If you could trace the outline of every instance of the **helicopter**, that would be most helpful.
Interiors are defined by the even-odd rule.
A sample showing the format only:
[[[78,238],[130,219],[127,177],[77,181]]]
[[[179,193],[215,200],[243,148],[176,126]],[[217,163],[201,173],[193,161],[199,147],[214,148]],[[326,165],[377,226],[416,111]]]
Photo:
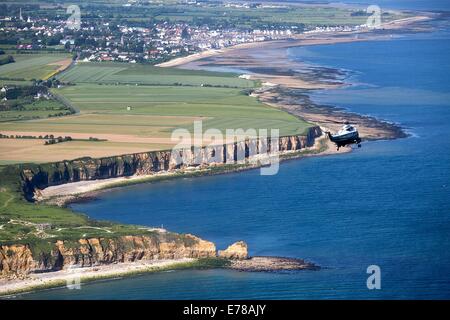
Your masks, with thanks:
[[[362,147],[361,146],[361,139],[359,136],[358,130],[347,122],[336,134],[332,134],[328,131],[324,131],[328,136],[330,140],[336,144],[338,151],[341,147],[345,147],[346,145],[357,144],[358,148]]]

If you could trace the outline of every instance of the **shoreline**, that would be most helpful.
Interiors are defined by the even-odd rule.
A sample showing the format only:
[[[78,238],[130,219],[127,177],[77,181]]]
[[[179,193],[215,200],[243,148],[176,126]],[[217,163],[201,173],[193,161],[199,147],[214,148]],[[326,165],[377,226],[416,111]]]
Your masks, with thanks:
[[[315,90],[337,89],[351,84],[345,82],[349,71],[333,68],[314,65],[290,58],[287,51],[289,48],[316,45],[330,45],[338,43],[384,40],[390,40],[396,35],[428,31],[428,27],[424,27],[419,24],[431,21],[440,15],[427,13],[411,17],[384,23],[380,29],[369,29],[347,32],[329,32],[300,34],[291,39],[257,42],[229,47],[211,52],[206,51],[202,53],[169,61],[171,66],[187,69],[213,70],[217,68],[240,70],[247,79],[260,81],[263,86],[254,90],[252,95],[264,104],[280,109],[306,121],[320,126],[328,131],[337,132],[347,120],[357,126],[360,135],[363,140],[388,140],[407,137],[408,133],[400,125],[368,115],[363,115],[330,105],[319,105],[311,100],[310,93]],[[160,64],[161,68],[170,64]],[[267,61],[272,61],[269,67]]]
[[[179,258],[181,259],[161,260],[143,260],[132,262],[127,262],[70,269],[40,273],[33,273],[29,275],[24,279],[0,279],[0,297],[7,297],[16,294],[26,293],[41,290],[66,286],[69,288],[77,289],[74,286],[85,283],[95,281],[139,274],[194,267],[198,259],[188,258]]]
[[[400,126],[372,117],[346,111],[336,107],[317,105],[310,100],[307,90],[337,88],[343,86],[343,82],[339,79],[342,75],[339,70],[324,68],[313,70],[302,79],[298,79],[295,75],[287,75],[293,66],[291,62],[283,62],[281,66],[275,62],[275,67],[264,70],[268,73],[250,72],[250,78],[257,80],[266,81],[261,88],[255,90],[252,95],[264,103],[272,107],[277,108],[315,124],[320,125],[323,130],[337,131],[345,120],[351,119],[351,123],[357,123],[362,138],[366,140],[385,140],[408,137]],[[185,57],[177,58],[158,65],[162,67],[192,67],[192,63],[197,67],[204,65],[202,61],[206,59],[208,65],[225,65],[240,68],[244,63],[244,69],[250,65],[253,70],[262,68],[258,61],[250,59],[246,55],[249,50],[269,48],[269,50],[283,49],[298,46],[374,40],[384,36],[377,34],[377,29],[351,32],[331,32],[317,35],[301,34],[294,39],[247,43],[237,45],[218,50],[208,50]],[[36,199],[40,202],[62,206],[94,197],[102,191],[123,186],[144,183],[148,183],[176,178],[212,175],[255,169],[261,166],[247,163],[235,165],[220,165],[214,166],[214,170],[196,167],[168,172],[161,172],[149,175],[136,175],[124,177],[82,181],[48,187],[40,191]],[[309,149],[317,149],[310,154],[305,154],[312,150],[303,150],[299,152],[288,152],[280,157],[280,161],[308,156],[322,156],[352,151],[350,147],[342,148],[340,152],[334,150],[334,146],[329,140],[325,142],[326,146],[321,151],[317,144],[322,144],[326,138],[322,137],[317,139],[315,145]],[[384,30],[397,30],[418,22],[426,21],[433,18],[426,16],[418,16],[397,20],[382,25]],[[274,71],[278,66],[281,70],[275,75],[276,83],[267,83],[274,80]],[[208,61],[213,57],[223,57],[224,61]],[[347,37],[356,34],[369,36],[365,38]],[[277,62],[286,58],[276,53]],[[238,53],[230,58],[229,53]]]
[[[181,67],[192,62],[219,55],[224,55],[236,50],[259,48],[257,49],[263,49],[263,47],[276,48],[286,48],[300,46],[304,46],[326,44],[333,44],[345,42],[368,41],[378,36],[376,31],[389,31],[402,29],[408,26],[412,26],[417,23],[433,20],[432,13],[426,13],[429,15],[421,15],[399,19],[388,22],[382,23],[381,27],[377,29],[364,29],[344,32],[340,31],[335,31],[316,33],[308,33],[294,34],[291,38],[243,43],[219,49],[210,49],[192,54],[187,56],[175,58],[171,60],[154,65],[160,67]],[[370,36],[368,39],[355,37],[355,35],[359,36],[364,35]],[[350,38],[344,38],[347,36],[353,36]]]
[[[52,186],[39,190],[36,202],[60,206],[66,206],[69,204],[88,200],[94,198],[99,194],[115,188],[138,184],[157,182],[167,180],[174,179],[217,175],[257,169],[263,167],[257,160],[244,163],[215,165],[207,168],[195,167],[190,167],[184,170],[166,171],[156,173],[148,175],[136,175],[125,177],[118,177],[112,178],[81,181]],[[279,157],[280,162],[295,159],[332,155],[351,152],[352,147],[343,147],[338,151],[334,148],[334,144],[323,135],[316,139],[314,145],[311,147],[295,151],[290,151],[280,152]]]
[[[357,126],[361,138],[365,141],[390,140],[409,137],[409,135],[401,125],[371,116],[349,111],[339,107],[327,105],[320,105],[314,102],[310,99],[309,92],[304,90],[295,90],[288,88],[282,88],[272,88],[262,89],[255,94],[261,102],[284,111],[301,118],[309,122],[319,125],[323,130],[336,132],[341,129],[342,125],[347,121]]]
[[[206,169],[199,168],[172,172],[162,172],[156,174],[84,181],[49,187],[40,192],[41,202],[63,206],[71,202],[83,200],[105,190],[132,184],[151,182],[181,177],[190,177],[221,174],[259,168],[258,164],[247,163],[229,166],[221,165]],[[313,120],[304,115],[311,114],[317,115],[317,112],[308,113],[303,109],[297,110],[297,105],[283,99],[283,92],[278,90],[280,86],[289,89],[323,89],[334,88],[342,85],[342,83],[333,83],[326,80],[315,81],[310,79],[292,82],[292,77],[280,75],[276,76],[268,74],[267,78],[262,75],[252,74],[253,78],[265,81],[266,85],[261,91],[255,93],[258,99],[276,108],[280,108],[304,119],[319,124],[323,128],[335,130],[332,124],[333,122],[341,124],[339,117],[347,117],[349,113],[332,114],[329,109]],[[153,260],[112,264],[74,269],[81,274],[79,279],[85,282],[151,272],[163,271],[178,268],[188,268],[193,267],[198,259],[184,258],[183,259],[165,260],[157,261]],[[64,286],[68,280],[73,279],[73,270],[62,270],[47,273],[33,274],[28,279],[0,280],[0,296],[5,296],[48,288]],[[351,147],[343,148],[339,151],[335,151],[334,145],[323,136],[316,139],[314,146],[298,151],[290,151],[280,154],[280,161],[313,156],[321,156],[351,152]],[[172,61],[161,64],[160,67],[171,66],[181,66],[220,55],[225,55],[235,50],[246,50],[258,48],[262,43],[239,44],[239,48],[227,48],[222,51],[218,50],[208,53],[200,53],[190,57],[177,58],[178,62]],[[286,42],[276,40],[275,48],[287,48],[302,45],[329,44],[344,42],[367,41],[372,39],[363,39],[337,38],[339,34],[332,34],[330,39],[325,38],[323,43],[317,40],[304,38]],[[393,136],[383,135],[383,129],[380,133],[372,134],[372,139],[395,139],[403,135]],[[402,28],[402,26],[410,24],[411,20],[407,22],[391,22],[394,30]],[[384,123],[377,119],[366,117],[371,124]],[[308,107],[313,108],[318,106],[311,103]],[[366,140],[371,134],[365,134]],[[313,78],[318,74],[311,74]],[[356,114],[354,116],[365,117]]]
[[[186,258],[158,260],[142,260],[131,262],[123,262],[85,267],[81,267],[38,273],[32,273],[25,276],[12,279],[4,278],[0,280],[0,299],[15,298],[15,295],[31,293],[33,292],[65,287],[70,290],[79,289],[85,284],[102,280],[111,280],[157,272],[181,270],[208,269],[222,269],[239,272],[268,272],[301,271],[307,270],[312,271],[316,271],[321,269],[321,267],[312,262],[297,258],[270,256],[254,256],[241,259],[232,259],[218,257],[212,258]]]

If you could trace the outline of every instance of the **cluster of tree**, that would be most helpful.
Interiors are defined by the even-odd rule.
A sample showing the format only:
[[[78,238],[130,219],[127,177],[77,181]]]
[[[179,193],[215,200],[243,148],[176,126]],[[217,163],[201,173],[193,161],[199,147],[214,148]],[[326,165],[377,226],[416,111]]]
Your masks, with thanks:
[[[355,11],[350,14],[352,17],[367,16],[367,17],[372,15],[374,13],[372,12],[368,12],[364,10],[357,10],[359,11]],[[389,12],[383,12],[382,15],[386,15],[385,16],[389,15]]]
[[[48,87],[44,85],[36,84],[37,85],[29,86],[8,86],[5,92],[2,92],[2,97],[6,97],[9,101],[10,100],[38,95],[38,93],[43,94],[48,94]]]
[[[46,140],[46,144],[50,144],[67,141],[72,141],[72,138],[69,136],[62,137],[60,136],[55,138],[53,134],[47,135],[41,135],[37,136],[29,135],[8,135],[0,133],[0,138],[13,139],[48,139],[48,141],[55,141],[52,143],[47,143],[47,141]]]
[[[75,111],[71,108],[55,98],[49,91],[47,86],[42,84],[47,84],[45,80],[43,83],[40,79],[38,84],[31,86],[5,86],[0,95],[0,112],[5,111],[22,111],[26,112],[31,111],[50,111],[46,117],[58,117],[73,114]],[[34,116],[31,114],[17,115],[18,118],[41,118],[38,116]],[[41,101],[43,98],[44,102]]]
[[[39,10],[40,8],[39,4],[23,3],[13,3],[9,4],[4,2],[0,4],[0,12],[2,12],[2,15],[7,16],[19,16],[20,10],[22,10],[22,12],[35,12]]]
[[[62,84],[61,81],[55,78],[51,78],[46,80],[37,79],[39,80],[34,79],[32,80],[35,86],[43,86],[47,88],[55,88]]]
[[[3,31],[1,32],[0,33],[0,44],[9,44],[16,45],[20,40],[20,36],[18,33],[8,32]]]
[[[67,112],[61,112],[53,114],[49,114],[48,117],[49,118],[55,117],[59,117],[72,114],[74,112],[70,111],[65,111]]]
[[[7,139],[37,139],[37,137],[33,136],[26,136],[12,135],[8,135],[0,133],[0,138]]]
[[[353,11],[350,15],[353,17],[364,16],[369,16],[373,13],[369,13],[364,10],[359,10],[354,12]]]
[[[65,142],[74,140],[69,136],[62,137],[60,136],[55,138],[53,135],[49,135],[51,136],[44,136],[44,139],[49,139],[45,141],[45,145],[50,145]],[[107,141],[105,140],[93,137],[89,137],[88,141]],[[84,140],[85,142],[85,139],[77,139],[80,140]]]
[[[14,56],[8,55],[4,57],[0,57],[0,65],[3,65],[15,62],[14,58],[12,57]]]
[[[53,135],[50,135],[50,139],[45,141],[44,145],[50,145],[64,142],[68,141],[72,141],[73,140],[72,137],[68,136],[62,137],[60,136],[56,138],[53,137]]]

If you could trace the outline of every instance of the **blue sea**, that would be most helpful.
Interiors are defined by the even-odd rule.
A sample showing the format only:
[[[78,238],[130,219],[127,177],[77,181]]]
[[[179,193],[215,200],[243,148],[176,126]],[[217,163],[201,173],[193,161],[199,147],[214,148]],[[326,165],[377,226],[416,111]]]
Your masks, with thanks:
[[[191,233],[216,243],[219,249],[241,239],[248,243],[251,255],[272,255],[304,258],[321,266],[322,270],[281,273],[249,273],[225,270],[175,271],[86,284],[80,290],[54,289],[19,296],[19,298],[48,299],[432,299],[450,299],[450,58],[450,37],[444,31],[431,34],[406,36],[393,40],[315,46],[289,49],[290,58],[347,70],[352,85],[338,90],[315,92],[312,96],[315,101],[337,105],[359,113],[367,114],[401,124],[412,135],[408,138],[389,141],[364,142],[362,148],[347,154],[288,161],[281,164],[279,174],[272,176],[261,176],[257,170],[218,176],[186,179],[125,187],[103,193],[96,201],[74,204],[72,209],[89,214],[92,218],[163,227],[176,232]],[[368,290],[366,285],[368,265],[378,265],[381,270],[381,290]]]

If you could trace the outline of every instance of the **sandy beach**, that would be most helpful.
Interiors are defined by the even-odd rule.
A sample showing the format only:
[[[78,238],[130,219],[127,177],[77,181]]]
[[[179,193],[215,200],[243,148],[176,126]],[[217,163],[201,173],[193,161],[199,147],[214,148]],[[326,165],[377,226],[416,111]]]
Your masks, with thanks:
[[[295,35],[288,39],[265,41],[240,44],[220,49],[212,49],[193,54],[183,57],[176,58],[166,62],[161,63],[155,66],[164,67],[184,67],[188,64],[194,62],[207,58],[223,55],[238,57],[237,52],[240,50],[259,48],[286,48],[307,45],[332,44],[346,42],[365,41],[373,39],[381,36],[376,32],[381,30],[386,31],[393,31],[411,27],[420,22],[425,22],[433,18],[425,14],[417,16],[405,18],[383,23],[378,29],[362,29],[357,31],[341,32],[329,32],[301,34]]]
[[[33,273],[24,278],[10,279],[0,279],[0,295],[7,295],[16,293],[61,286],[68,286],[68,289],[76,289],[83,286],[83,282],[103,279],[120,277],[126,275],[149,272],[160,271],[195,261],[197,259],[187,258],[181,258],[183,259],[137,261],[133,262],[102,265],[90,267],[68,269],[53,272],[39,273]]]
[[[225,48],[219,49],[211,49],[196,53],[186,56],[173,59],[156,65],[156,66],[161,67],[174,67],[184,65],[188,63],[214,56],[222,54],[227,54],[229,50],[239,49],[254,48],[259,46],[262,42],[254,42],[250,43],[244,43]]]
[[[125,177],[120,177],[105,179],[80,181],[76,182],[67,183],[55,186],[52,186],[39,191],[35,196],[35,200],[40,201],[45,201],[49,203],[59,205],[61,206],[68,202],[72,201],[79,197],[89,197],[94,192],[134,183],[150,182],[153,178],[153,180],[164,177],[168,177],[176,175],[178,171],[167,172],[163,171],[148,175],[137,175]]]

